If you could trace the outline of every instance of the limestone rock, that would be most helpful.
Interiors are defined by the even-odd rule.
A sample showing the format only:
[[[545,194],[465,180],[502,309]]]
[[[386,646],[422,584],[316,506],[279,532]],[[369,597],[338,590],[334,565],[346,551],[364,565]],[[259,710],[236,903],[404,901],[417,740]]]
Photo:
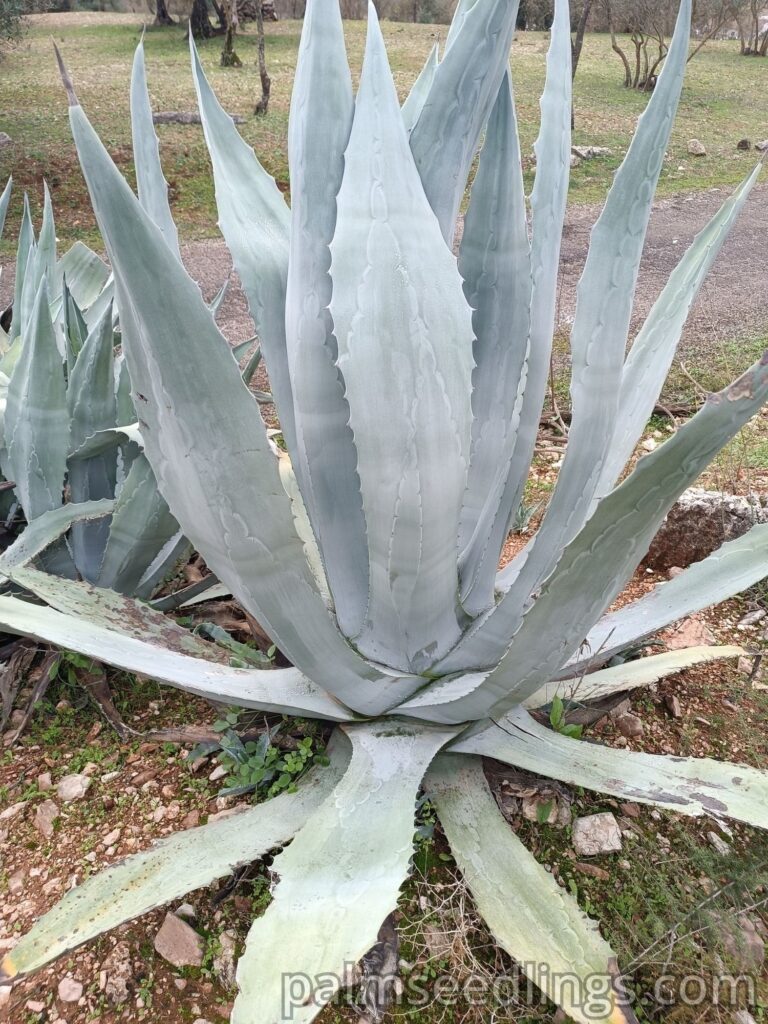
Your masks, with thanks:
[[[22,801],[23,802],[18,802],[4,809],[0,814],[0,821],[4,821],[12,819],[23,812],[27,806],[26,802]]]
[[[622,841],[619,827],[614,815],[608,811],[579,818],[574,821],[572,836],[574,849],[579,856],[593,856],[603,853],[618,852],[622,847]]]
[[[644,561],[646,566],[657,571],[666,571],[673,567],[685,567],[708,556],[724,542],[742,536],[755,524],[768,522],[768,508],[757,494],[738,496],[693,487],[684,492],[668,514],[652,543]]]
[[[689,155],[700,157],[701,156],[705,156],[707,152],[705,147],[701,141],[697,139],[691,139],[688,141],[687,150]]]
[[[664,698],[665,705],[669,713],[673,718],[678,719],[682,717],[682,708],[679,698],[675,695],[671,694],[667,694]]]
[[[133,974],[130,957],[130,948],[126,942],[118,942],[101,965],[101,972],[105,977],[105,982],[103,988],[107,1000],[114,1006],[119,1006],[127,1002],[130,996],[132,984]]]
[[[625,713],[616,718],[615,723],[617,728],[622,735],[628,738],[634,738],[642,736],[644,732],[644,728],[643,723],[640,718],[633,714],[629,713]]]
[[[586,160],[601,156],[612,155],[612,150],[607,147],[586,145],[588,146],[572,145],[571,150],[572,154],[580,158]]]
[[[82,983],[70,977],[65,977],[59,982],[58,989],[58,997],[62,1002],[73,1003],[77,1003],[82,996],[84,987]]]
[[[717,643],[717,639],[704,621],[696,614],[676,624],[663,634],[664,641],[668,651],[681,650],[696,646],[709,646]]]
[[[86,794],[91,785],[92,779],[84,774],[70,774],[62,778],[57,785],[57,792],[60,799],[65,803],[69,803],[83,798]]]
[[[204,949],[202,938],[189,924],[169,912],[154,940],[154,947],[157,953],[168,962],[177,967],[192,966],[198,967],[202,965]]]
[[[213,970],[224,988],[229,989],[234,989],[236,985],[236,937],[234,931],[226,930],[219,937],[219,951],[213,959]]]
[[[51,838],[54,832],[54,823],[58,818],[60,813],[57,804],[49,798],[38,805],[34,818],[34,824],[44,837]]]

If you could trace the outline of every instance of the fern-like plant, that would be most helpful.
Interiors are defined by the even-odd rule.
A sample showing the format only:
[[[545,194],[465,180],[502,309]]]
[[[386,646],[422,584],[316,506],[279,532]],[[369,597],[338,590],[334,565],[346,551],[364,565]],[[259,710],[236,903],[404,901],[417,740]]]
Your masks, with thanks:
[[[289,498],[256,404],[193,281],[169,254],[169,224],[134,196],[90,126],[65,73],[74,138],[113,269],[125,349],[146,452],[170,508],[205,560],[296,667],[272,671],[235,669],[207,656],[208,647],[145,607],[68,581],[56,588],[12,548],[1,569],[49,606],[0,597],[0,624],[232,704],[336,721],[329,763],[297,789],[230,819],[182,833],[101,873],[67,895],[7,954],[6,975],[30,972],[100,933],[280,847],[272,903],[253,924],[238,970],[237,1024],[312,1021],[336,991],[345,968],[371,948],[409,870],[417,793],[424,785],[477,905],[499,942],[576,1021],[632,1021],[613,953],[594,926],[506,826],[484,781],[481,756],[625,799],[768,826],[768,774],[748,766],[604,748],[546,728],[528,712],[571,690],[589,666],[690,612],[731,595],[768,574],[768,527],[760,526],[617,613],[607,611],[633,573],[672,502],[767,399],[768,359],[760,360],[618,483],[662,386],[692,300],[757,176],[752,173],[685,253],[625,356],[636,277],[652,202],[684,76],[691,0],[683,0],[665,66],[592,234],[571,335],[573,419],[565,459],[544,520],[521,554],[498,573],[499,554],[523,492],[545,391],[553,331],[557,272],[569,174],[571,89],[568,0],[557,0],[542,104],[536,175],[527,218],[508,59],[518,6],[511,0],[461,0],[440,62],[432,56],[401,112],[373,7],[358,95],[353,97],[337,0],[310,0],[305,18],[289,126],[291,210],[212,94],[193,48],[193,73],[214,173],[220,220],[256,323],[297,485]],[[594,697],[650,681],[698,660],[735,653],[729,649],[669,653],[589,673],[580,682],[579,697]],[[457,263],[450,248],[467,177],[485,130]],[[146,153],[156,144],[149,124],[141,143]],[[148,101],[138,79],[133,103]]]

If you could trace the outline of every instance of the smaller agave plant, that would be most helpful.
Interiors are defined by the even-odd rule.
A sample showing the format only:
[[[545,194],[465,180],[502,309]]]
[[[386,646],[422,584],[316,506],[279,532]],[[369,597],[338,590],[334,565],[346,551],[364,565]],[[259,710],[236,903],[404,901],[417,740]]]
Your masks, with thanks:
[[[257,404],[197,288],[169,247],[170,227],[130,190],[91,127],[65,72],[73,134],[113,272],[123,340],[145,450],[165,499],[190,541],[295,667],[269,671],[230,667],[212,648],[143,604],[73,581],[56,581],[28,565],[57,532],[5,552],[0,571],[46,603],[0,596],[0,624],[229,704],[338,722],[328,750],[331,763],[290,792],[228,818],[177,835],[90,878],[43,916],[2,961],[7,978],[34,971],[96,935],[276,850],[272,902],[251,928],[237,974],[236,1024],[312,1021],[340,987],[346,969],[371,949],[410,869],[417,795],[424,786],[478,907],[499,943],[576,1022],[624,1022],[636,1019],[609,943],[505,824],[484,778],[482,756],[571,784],[690,815],[710,814],[768,828],[768,773],[748,766],[619,750],[578,740],[541,724],[530,712],[575,692],[581,701],[648,683],[688,664],[738,653],[738,648],[692,649],[600,669],[613,654],[696,610],[725,599],[768,574],[768,527],[761,525],[619,611],[610,611],[673,502],[768,397],[768,357],[758,362],[620,480],[661,389],[691,303],[760,171],[756,169],[701,232],[676,267],[626,355],[631,309],[643,243],[685,72],[691,3],[683,0],[665,65],[594,228],[572,328],[572,425],[561,473],[542,523],[520,555],[498,572],[501,549],[525,486],[547,382],[570,159],[571,80],[568,2],[557,0],[542,103],[535,181],[527,215],[509,61],[518,5],[510,0],[461,0],[440,62],[433,54],[401,111],[373,6],[358,94],[354,100],[337,0],[308,0],[289,122],[291,209],[216,101],[192,46],[193,75],[214,172],[220,221],[256,323],[295,483],[286,488]],[[457,261],[451,251],[457,214],[478,147],[482,146]],[[131,99],[149,109],[141,63]],[[140,145],[157,154],[150,118]],[[158,195],[163,177],[154,161],[153,186]]]
[[[114,303],[114,280],[105,262],[79,241],[62,258],[57,260],[55,226],[50,195],[46,186],[42,228],[36,239],[26,194],[19,237],[13,303],[3,316],[9,330],[2,329],[0,369],[1,437],[0,466],[11,487],[6,488],[6,516],[13,516],[13,498],[20,506],[29,529],[45,532],[53,525],[68,536],[40,555],[41,564],[48,572],[140,597],[148,597],[190,548],[158,490],[150,465],[142,451],[125,359],[119,352],[119,320]],[[12,193],[9,180],[0,202],[3,220]]]

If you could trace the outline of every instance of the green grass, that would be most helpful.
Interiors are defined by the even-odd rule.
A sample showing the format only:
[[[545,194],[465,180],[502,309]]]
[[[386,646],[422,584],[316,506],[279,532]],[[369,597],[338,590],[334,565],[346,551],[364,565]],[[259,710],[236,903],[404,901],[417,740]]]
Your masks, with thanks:
[[[15,142],[0,154],[0,179],[12,172],[18,185],[1,254],[8,255],[19,221],[22,189],[30,189],[34,212],[39,216],[44,176],[54,192],[59,239],[63,247],[78,238],[99,245],[69,132],[64,94],[59,83],[50,43],[51,33],[63,51],[81,100],[110,152],[128,176],[132,176],[128,103],[130,64],[142,25],[135,15],[38,18],[23,43],[0,61],[1,126]],[[714,43],[692,61],[659,190],[661,196],[732,184],[741,179],[754,162],[754,154],[737,152],[734,145],[740,137],[762,138],[768,130],[756,99],[764,88],[765,62],[741,58],[735,43]],[[201,46],[204,67],[227,110],[247,118],[240,130],[284,190],[288,189],[286,142],[288,111],[301,23],[284,21],[268,25],[267,58],[272,81],[272,100],[268,116],[258,119],[251,114],[258,83],[253,33],[239,38],[237,47],[245,67],[225,70],[218,66],[221,40],[217,38]],[[590,202],[602,199],[648,97],[622,88],[620,65],[605,36],[588,36],[576,81],[576,142],[612,147],[613,156],[586,162],[572,173],[571,201]],[[165,171],[171,187],[173,210],[185,241],[216,234],[216,217],[209,163],[199,126],[171,126],[159,128]],[[148,30],[146,40],[149,81],[155,109],[193,110],[195,104],[183,29]],[[547,38],[543,33],[519,33],[512,55],[524,155],[529,154],[536,134]],[[384,31],[398,89],[404,98],[436,38],[445,36],[445,26],[384,23]],[[355,78],[361,65],[365,23],[346,23],[348,48]],[[688,157],[687,139],[696,136],[707,146],[706,158]]]

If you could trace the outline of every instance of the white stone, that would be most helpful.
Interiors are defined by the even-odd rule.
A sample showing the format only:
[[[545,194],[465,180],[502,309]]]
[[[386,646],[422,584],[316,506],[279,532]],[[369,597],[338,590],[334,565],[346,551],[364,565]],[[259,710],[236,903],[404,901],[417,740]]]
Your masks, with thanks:
[[[202,937],[184,921],[169,912],[154,940],[154,947],[157,953],[168,962],[177,967],[190,966],[201,966],[204,952]]]
[[[57,792],[60,799],[65,803],[72,802],[83,798],[86,794],[92,783],[92,779],[88,776],[81,774],[72,774],[63,777],[59,782],[57,786]]]
[[[54,833],[54,824],[60,814],[58,806],[54,801],[47,799],[38,805],[34,818],[34,824],[44,837],[51,838]]]
[[[23,811],[27,805],[26,802],[22,801],[9,806],[0,813],[0,821],[3,821],[13,819]]]
[[[610,811],[577,818],[573,823],[572,837],[574,849],[579,856],[593,856],[603,853],[616,852],[622,849],[622,842],[621,833],[615,817]]]
[[[83,996],[83,984],[73,978],[65,977],[60,982],[58,986],[58,996],[61,1001],[71,1003],[76,1003]]]

